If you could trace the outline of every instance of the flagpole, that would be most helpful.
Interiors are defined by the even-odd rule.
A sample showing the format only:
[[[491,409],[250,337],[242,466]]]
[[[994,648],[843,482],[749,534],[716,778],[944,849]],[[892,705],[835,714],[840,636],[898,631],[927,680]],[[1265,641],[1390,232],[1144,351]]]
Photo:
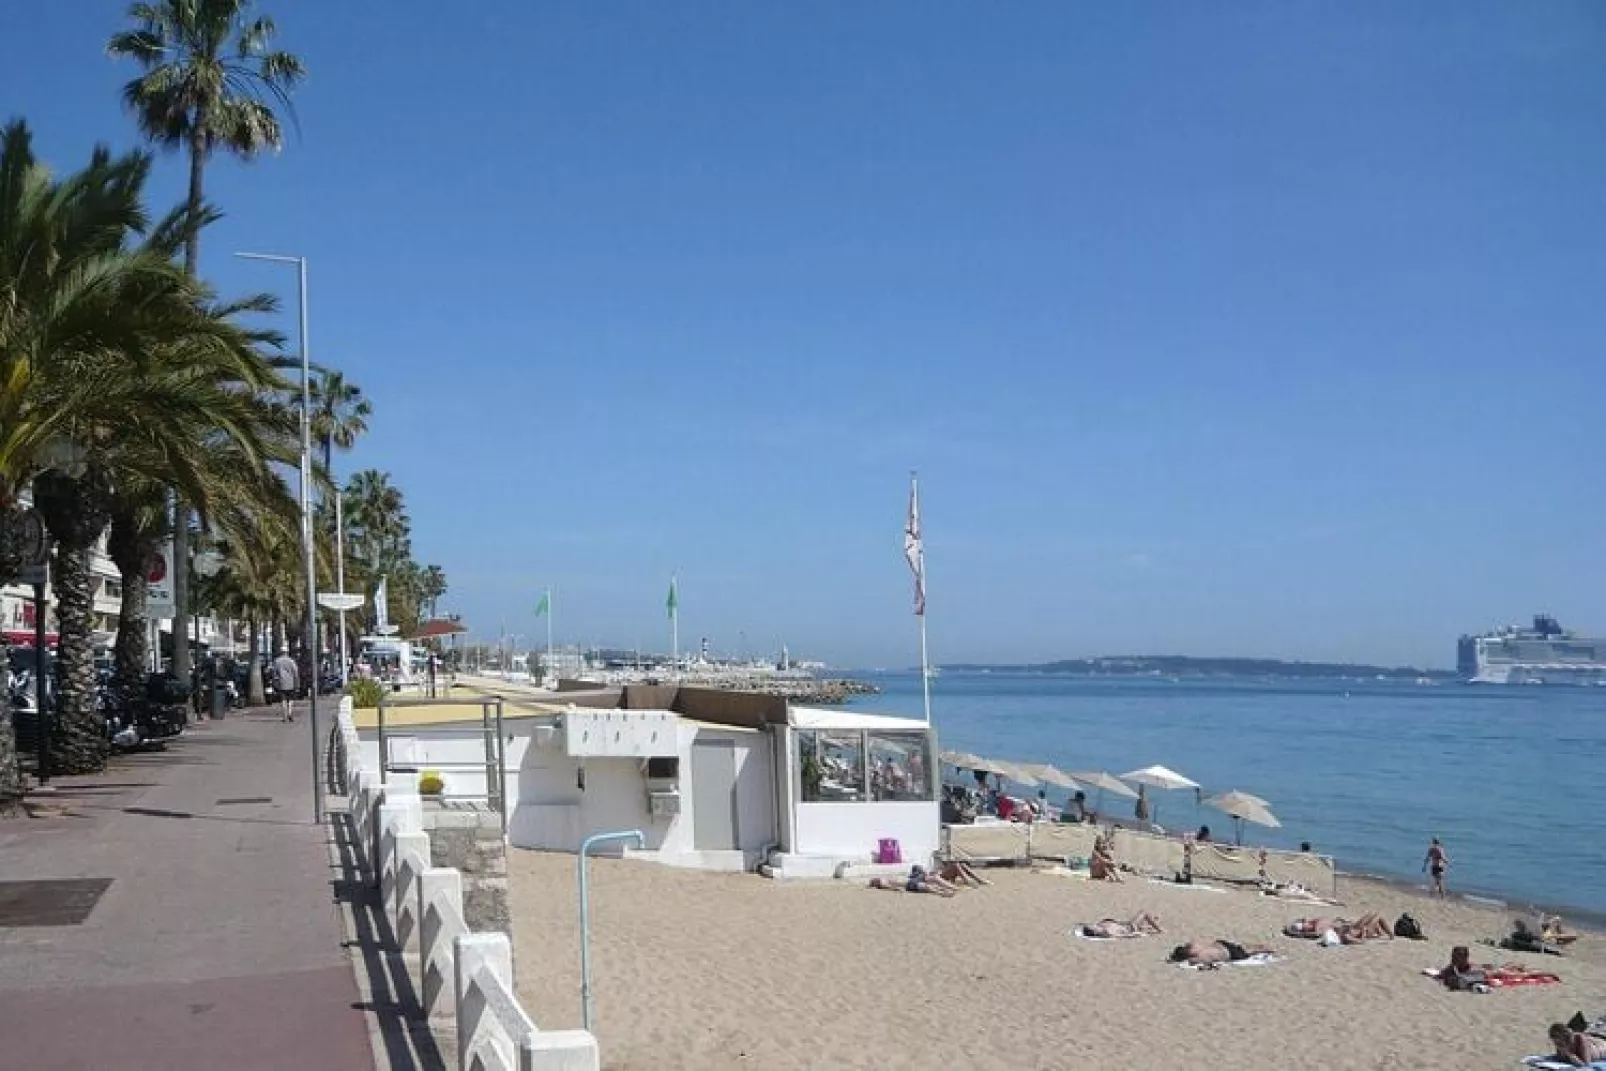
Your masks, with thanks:
[[[552,594],[550,586],[546,592],[547,614],[547,672],[556,680],[556,672],[553,660],[553,615]]]
[[[672,664],[676,680],[680,679],[680,671],[678,649],[678,574],[674,574],[672,578],[671,592],[672,602],[670,615],[672,628]]]
[[[920,529],[920,477],[912,471],[909,475],[909,513],[914,521],[912,525],[920,556],[920,568],[919,577],[920,591],[919,612],[915,617],[920,617],[920,694],[925,700],[925,723],[930,728],[931,720],[931,664],[925,648],[925,540]]]

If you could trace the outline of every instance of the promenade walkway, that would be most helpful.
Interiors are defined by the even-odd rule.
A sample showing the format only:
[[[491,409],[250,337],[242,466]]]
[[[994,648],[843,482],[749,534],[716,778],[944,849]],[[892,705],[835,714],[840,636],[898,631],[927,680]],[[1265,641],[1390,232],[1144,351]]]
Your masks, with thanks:
[[[0,822],[0,1065],[33,1071],[187,1069],[365,1071],[375,1067],[368,1016],[341,933],[342,875],[331,861],[328,831],[312,824],[309,730],[304,716],[288,725],[264,711],[194,727],[165,751],[119,757],[101,776],[59,779],[55,816]],[[48,880],[72,883],[40,887],[18,884]]]

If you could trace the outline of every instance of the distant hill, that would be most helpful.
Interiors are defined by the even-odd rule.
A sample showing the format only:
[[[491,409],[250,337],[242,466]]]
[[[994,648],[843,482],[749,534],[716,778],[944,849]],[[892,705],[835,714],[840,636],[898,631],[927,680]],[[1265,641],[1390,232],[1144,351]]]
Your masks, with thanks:
[[[1410,667],[1389,667],[1363,664],[1292,661],[1273,659],[1206,657],[1165,655],[1161,656],[1116,656],[1015,665],[945,663],[942,668],[956,671],[975,670],[1010,671],[1095,676],[1271,677],[1286,678],[1381,678],[1413,681],[1424,677],[1439,680],[1456,679],[1452,671]]]

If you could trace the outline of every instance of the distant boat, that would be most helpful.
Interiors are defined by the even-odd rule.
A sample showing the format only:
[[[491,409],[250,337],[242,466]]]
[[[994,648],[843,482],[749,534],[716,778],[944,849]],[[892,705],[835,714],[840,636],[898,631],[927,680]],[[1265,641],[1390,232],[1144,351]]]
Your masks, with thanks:
[[[926,668],[925,676],[928,680],[938,678],[941,674],[941,667],[933,665]]]

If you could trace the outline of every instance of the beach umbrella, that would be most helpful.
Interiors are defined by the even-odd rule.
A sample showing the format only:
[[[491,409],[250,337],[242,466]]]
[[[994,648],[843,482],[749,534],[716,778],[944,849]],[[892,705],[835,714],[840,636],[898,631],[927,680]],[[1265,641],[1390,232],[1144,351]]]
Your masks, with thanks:
[[[1020,765],[999,760],[993,760],[994,772],[998,773],[1012,781],[1026,787],[1036,787],[1039,783],[1038,779],[1026,768]]]
[[[1159,765],[1155,765],[1121,775],[1122,780],[1160,789],[1173,790],[1199,787],[1197,783],[1166,767]]]
[[[976,769],[976,763],[981,761],[978,757],[964,751],[942,751],[938,757],[944,762],[957,768],[968,769]]]
[[[1271,828],[1281,827],[1281,823],[1271,812],[1266,802],[1256,796],[1238,791],[1231,791],[1204,801],[1207,805],[1231,815],[1235,821],[1237,843],[1242,844],[1243,823],[1247,821]]]
[[[1121,780],[1106,772],[1100,771],[1071,771],[1070,776],[1081,785],[1097,788],[1102,792],[1106,790],[1116,795],[1136,799],[1137,793]]]
[[[1102,811],[1103,795],[1106,790],[1115,795],[1130,798],[1137,798],[1137,793],[1122,781],[1107,772],[1101,771],[1071,771],[1070,776],[1081,785],[1096,788],[1099,792],[1095,806],[1095,810]]]
[[[1051,784],[1074,791],[1080,787],[1076,781],[1066,774],[1050,764],[1023,764],[1020,768],[1032,775],[1045,784]]]
[[[1193,788],[1199,789],[1198,783],[1162,765],[1153,765],[1121,775],[1122,780],[1136,783],[1142,786],[1159,789],[1174,790]],[[1150,820],[1158,821],[1157,803],[1149,816]]]

